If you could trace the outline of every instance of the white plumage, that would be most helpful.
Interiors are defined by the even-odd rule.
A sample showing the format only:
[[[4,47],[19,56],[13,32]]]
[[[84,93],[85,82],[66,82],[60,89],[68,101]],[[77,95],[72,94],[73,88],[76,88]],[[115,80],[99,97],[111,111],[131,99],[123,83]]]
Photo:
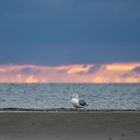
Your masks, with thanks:
[[[75,95],[72,95],[71,100],[72,105],[76,108],[77,108],[77,109],[86,107],[90,104],[87,104],[84,100],[80,100],[78,95],[77,94],[73,94]]]

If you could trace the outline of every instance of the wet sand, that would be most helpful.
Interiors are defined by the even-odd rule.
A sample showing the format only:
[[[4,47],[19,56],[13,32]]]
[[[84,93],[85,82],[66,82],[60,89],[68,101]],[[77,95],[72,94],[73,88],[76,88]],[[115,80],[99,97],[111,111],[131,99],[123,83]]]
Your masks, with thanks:
[[[0,111],[0,140],[140,140],[140,111],[90,111],[86,112],[68,111],[70,112],[62,111],[7,111]]]

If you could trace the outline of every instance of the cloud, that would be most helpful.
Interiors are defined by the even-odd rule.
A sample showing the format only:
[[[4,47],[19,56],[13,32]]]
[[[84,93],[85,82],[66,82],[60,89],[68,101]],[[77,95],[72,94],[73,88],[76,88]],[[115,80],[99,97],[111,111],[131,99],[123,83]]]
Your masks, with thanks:
[[[136,67],[131,71],[136,73],[139,74],[140,74],[140,65],[139,67]]]
[[[140,81],[140,63],[113,63],[111,64],[99,64],[101,65],[96,64],[92,64],[86,65],[82,64],[72,65],[50,66],[27,65],[0,65],[0,83],[139,83]]]
[[[21,74],[26,75],[34,74],[35,75],[40,74],[42,71],[39,69],[35,69],[28,67],[24,68],[20,71]]]
[[[123,77],[121,78],[128,79],[129,77],[129,81],[132,76],[133,78],[133,80],[137,82],[139,81],[140,77],[140,66],[136,66],[135,68],[130,71],[129,71],[121,76]]]
[[[91,67],[88,71],[88,74],[93,74],[97,72],[101,67],[101,65],[99,64],[95,64],[95,65]]]
[[[69,74],[83,74],[88,72],[92,66],[93,65],[74,65],[66,72]]]

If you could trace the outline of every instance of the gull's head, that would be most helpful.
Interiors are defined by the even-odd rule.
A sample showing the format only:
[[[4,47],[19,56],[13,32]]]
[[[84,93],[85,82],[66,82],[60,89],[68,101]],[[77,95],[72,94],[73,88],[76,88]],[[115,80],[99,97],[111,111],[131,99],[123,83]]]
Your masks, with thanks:
[[[77,95],[79,94],[74,94],[71,96],[71,100],[73,98],[77,98],[77,100],[79,96]]]

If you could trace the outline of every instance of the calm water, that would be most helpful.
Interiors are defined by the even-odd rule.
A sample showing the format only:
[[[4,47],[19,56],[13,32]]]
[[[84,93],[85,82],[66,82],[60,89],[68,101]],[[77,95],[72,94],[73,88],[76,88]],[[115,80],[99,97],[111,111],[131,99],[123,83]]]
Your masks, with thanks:
[[[98,85],[94,84],[27,84],[0,84],[0,108],[14,108],[18,107],[19,108],[35,108],[39,109],[56,108],[62,107],[65,108],[71,108],[72,106],[70,102],[70,96],[75,93],[79,94],[80,97],[85,100],[90,104],[89,108],[98,109],[140,109],[140,84],[102,84]]]

